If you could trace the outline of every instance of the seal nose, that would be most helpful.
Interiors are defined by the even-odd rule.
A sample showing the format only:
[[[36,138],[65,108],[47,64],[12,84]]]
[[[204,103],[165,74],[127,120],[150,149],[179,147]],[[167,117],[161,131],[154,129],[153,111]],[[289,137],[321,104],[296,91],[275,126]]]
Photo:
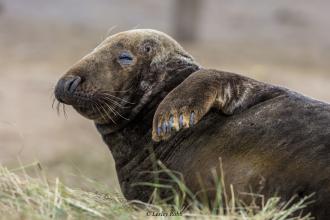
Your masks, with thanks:
[[[67,97],[69,97],[73,95],[78,86],[81,82],[82,80],[80,76],[69,76],[67,77],[61,78],[58,82],[55,89],[55,96],[60,102],[64,102],[65,103]]]
[[[74,93],[74,92],[78,86],[81,81],[81,77],[77,76],[74,76],[74,77],[67,79],[64,83],[64,91],[70,93],[70,94]]]

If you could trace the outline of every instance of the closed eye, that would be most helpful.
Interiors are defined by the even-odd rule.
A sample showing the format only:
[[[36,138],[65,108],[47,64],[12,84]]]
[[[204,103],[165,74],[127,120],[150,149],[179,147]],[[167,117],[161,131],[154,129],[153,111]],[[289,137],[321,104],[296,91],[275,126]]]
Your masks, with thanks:
[[[123,65],[128,65],[133,63],[133,56],[130,54],[126,52],[125,52],[121,54],[120,54],[118,58],[119,63]]]
[[[124,60],[132,60],[134,59],[130,56],[126,54],[122,54],[124,55],[120,55],[119,58],[119,59]]]

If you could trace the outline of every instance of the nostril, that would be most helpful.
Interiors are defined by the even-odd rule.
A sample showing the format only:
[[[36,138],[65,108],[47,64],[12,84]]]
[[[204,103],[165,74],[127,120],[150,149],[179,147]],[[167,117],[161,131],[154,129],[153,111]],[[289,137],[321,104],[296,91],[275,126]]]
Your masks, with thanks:
[[[61,102],[69,104],[67,103],[70,101],[70,97],[73,95],[76,90],[78,86],[82,81],[82,78],[79,76],[65,76],[59,80],[55,88],[55,91],[54,91],[56,99]]]
[[[64,90],[70,93],[73,93],[76,89],[80,83],[81,81],[81,77],[77,76],[74,76],[74,77],[67,79],[64,86]]]

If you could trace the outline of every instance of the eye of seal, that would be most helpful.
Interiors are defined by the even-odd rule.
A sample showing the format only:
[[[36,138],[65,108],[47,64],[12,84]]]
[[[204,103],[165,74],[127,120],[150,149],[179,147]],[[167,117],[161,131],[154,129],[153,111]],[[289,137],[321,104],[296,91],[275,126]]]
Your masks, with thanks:
[[[118,61],[120,64],[126,66],[124,65],[129,65],[133,64],[133,55],[131,53],[127,52],[122,52],[118,57]]]

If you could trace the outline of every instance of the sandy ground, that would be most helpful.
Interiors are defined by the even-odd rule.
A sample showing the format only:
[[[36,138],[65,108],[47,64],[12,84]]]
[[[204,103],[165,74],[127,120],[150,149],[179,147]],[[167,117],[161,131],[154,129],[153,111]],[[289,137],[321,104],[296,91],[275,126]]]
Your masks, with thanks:
[[[92,122],[81,117],[69,107],[67,110],[68,118],[58,114],[52,109],[53,89],[57,80],[69,67],[106,37],[108,29],[101,25],[92,28],[89,24],[70,23],[65,20],[58,22],[53,22],[50,15],[46,20],[27,14],[13,12],[22,10],[21,1],[13,2],[8,9],[13,10],[0,16],[0,157],[0,162],[11,167],[17,166],[19,158],[24,164],[39,160],[50,176],[59,176],[64,181],[72,185],[85,186],[80,176],[87,176],[107,185],[112,189],[118,189],[112,156],[96,131]],[[330,45],[324,33],[318,29],[315,40],[310,36],[300,38],[295,41],[291,38],[287,41],[282,38],[274,39],[251,33],[243,38],[230,38],[220,33],[218,39],[205,36],[203,40],[193,44],[185,44],[186,48],[205,66],[244,74],[260,80],[285,86],[317,99],[330,102],[329,49]],[[167,29],[166,16],[162,13],[162,20],[159,25],[160,29]],[[204,22],[211,26],[211,18],[205,17]],[[239,10],[239,6],[234,7],[227,4],[231,11]],[[129,28],[131,23],[122,24],[121,29]],[[324,18],[323,13],[315,20]],[[304,11],[307,7],[298,6]],[[311,10],[310,14],[314,16],[315,12]]]

